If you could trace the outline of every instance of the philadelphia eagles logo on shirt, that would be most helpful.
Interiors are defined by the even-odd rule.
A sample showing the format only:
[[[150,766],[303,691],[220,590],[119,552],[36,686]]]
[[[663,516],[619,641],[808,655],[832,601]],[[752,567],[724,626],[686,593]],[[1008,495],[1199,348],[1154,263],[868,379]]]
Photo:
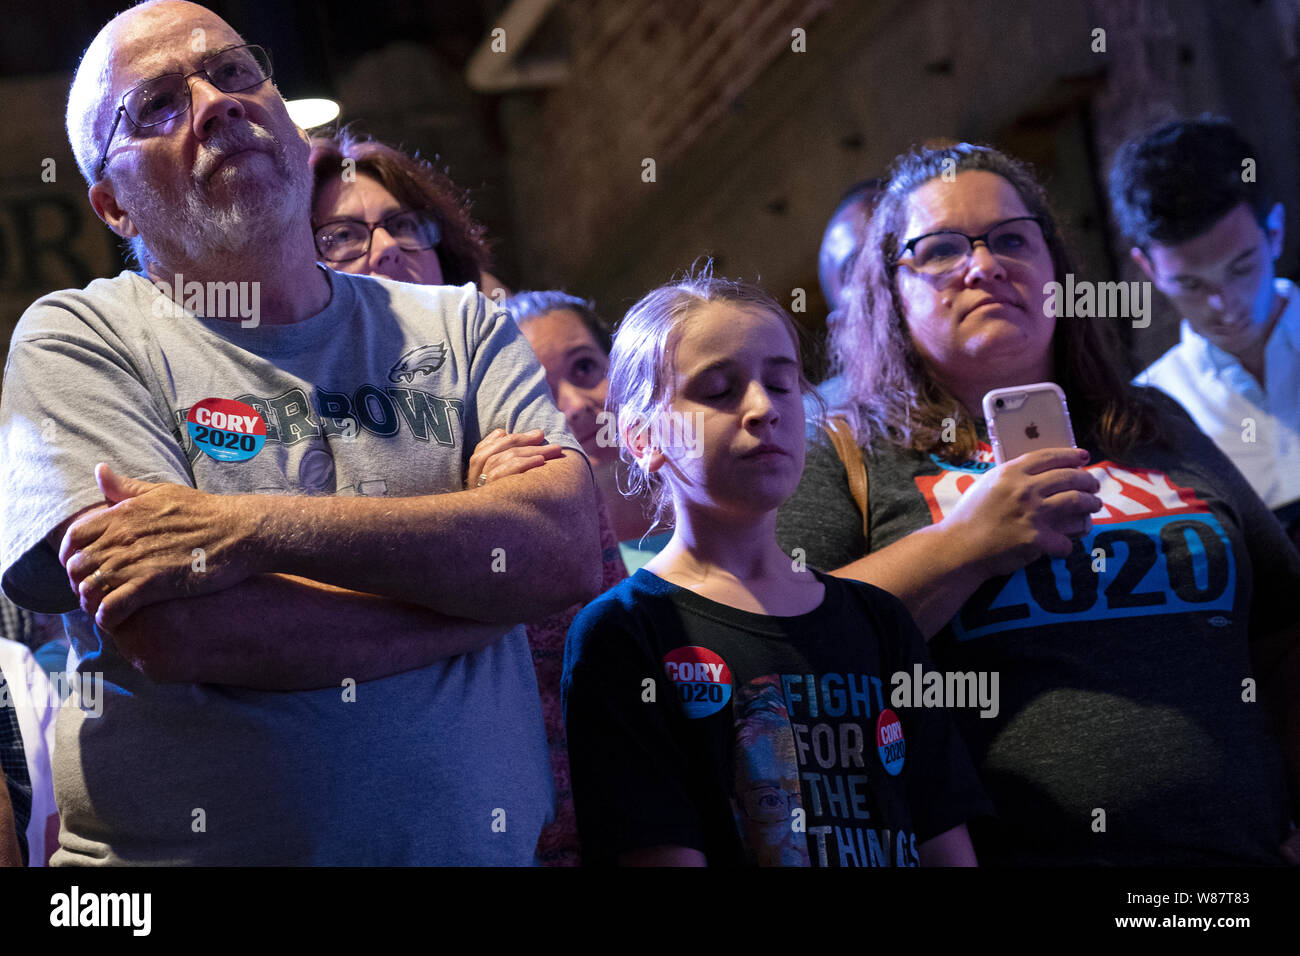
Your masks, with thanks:
[[[415,380],[417,374],[428,375],[438,370],[446,360],[447,348],[444,342],[434,345],[419,346],[405,353],[392,368],[388,375],[389,380],[395,383],[402,382],[409,383]]]

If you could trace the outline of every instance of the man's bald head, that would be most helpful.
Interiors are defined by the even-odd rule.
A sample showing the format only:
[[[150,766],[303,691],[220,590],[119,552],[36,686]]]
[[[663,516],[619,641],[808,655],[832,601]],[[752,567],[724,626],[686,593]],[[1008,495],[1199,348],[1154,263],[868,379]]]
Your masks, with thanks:
[[[202,6],[182,0],[146,0],[114,17],[102,28],[85,51],[74,77],[68,100],[66,118],[68,136],[78,167],[89,185],[95,183],[95,166],[112,124],[117,104],[125,90],[115,89],[114,77],[124,66],[123,59],[130,59],[141,50],[141,38],[189,28],[196,53],[210,42],[219,42],[211,33],[223,34],[219,45],[243,42],[237,33],[216,14]]]
[[[196,263],[232,262],[241,256],[255,256],[300,225],[308,231],[311,182],[306,160],[309,149],[269,78],[231,93],[218,88],[203,66],[217,54],[245,45],[242,37],[210,9],[182,0],[152,0],[125,11],[102,29],[86,51],[74,81],[68,104],[68,132],[79,167],[90,184],[89,199],[97,215],[117,234],[128,241],[141,266],[194,269]],[[138,86],[166,75],[185,76],[180,112],[161,124],[139,129],[117,111],[124,95]],[[246,52],[231,54],[249,69],[267,69]]]

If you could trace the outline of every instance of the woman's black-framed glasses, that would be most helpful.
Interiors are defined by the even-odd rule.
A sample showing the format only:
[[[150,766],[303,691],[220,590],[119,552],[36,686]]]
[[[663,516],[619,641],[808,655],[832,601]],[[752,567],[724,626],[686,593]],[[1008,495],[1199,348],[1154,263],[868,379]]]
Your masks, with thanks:
[[[916,237],[906,242],[894,263],[904,263],[913,271],[931,276],[945,275],[965,266],[973,253],[975,244],[983,242],[993,255],[1003,261],[1026,262],[1045,249],[1046,243],[1041,217],[1025,216],[1005,220],[995,225],[984,234],[972,236],[953,230],[943,230]]]
[[[221,50],[202,59],[198,70],[188,74],[170,73],[145,81],[123,95],[96,169],[96,180],[102,178],[109,148],[123,113],[138,128],[146,128],[162,124],[188,111],[192,102],[189,81],[191,77],[202,75],[217,89],[225,93],[235,93],[255,88],[272,77],[272,67],[269,55],[265,49],[256,45],[241,45]]]
[[[374,230],[382,226],[402,250],[417,251],[435,248],[442,237],[438,222],[427,214],[417,211],[400,211],[391,214],[376,222],[368,222],[357,219],[340,219],[325,223],[316,228],[314,234],[317,251],[323,260],[331,262],[344,262],[360,257],[369,251]]]

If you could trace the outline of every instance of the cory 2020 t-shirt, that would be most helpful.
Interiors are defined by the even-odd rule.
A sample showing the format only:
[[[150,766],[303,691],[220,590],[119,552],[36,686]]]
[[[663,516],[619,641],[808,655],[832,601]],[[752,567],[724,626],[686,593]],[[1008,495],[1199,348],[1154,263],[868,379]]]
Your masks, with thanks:
[[[1236,469],[1169,398],[1149,390],[1160,411],[1168,445],[1136,449],[1121,462],[1107,459],[1093,446],[1087,470],[1100,480],[1103,509],[1066,559],[1040,558],[1013,574],[992,578],[975,592],[929,646],[943,671],[999,673],[1000,709],[994,720],[959,711],[958,721],[997,813],[997,826],[971,829],[981,863],[1048,864],[1279,864],[1278,848],[1290,831],[1281,754],[1261,704],[1251,658],[1249,644],[1300,622],[1300,559],[1278,524]],[[994,459],[985,440],[973,460],[959,464],[881,443],[864,457],[869,474],[869,516],[873,551],[947,516]],[[861,515],[848,488],[844,467],[827,441],[812,445],[799,489],[778,514],[777,537],[787,553],[801,547],[810,564],[830,571],[866,554]],[[1300,688],[1277,688],[1274,693],[1300,694]]]

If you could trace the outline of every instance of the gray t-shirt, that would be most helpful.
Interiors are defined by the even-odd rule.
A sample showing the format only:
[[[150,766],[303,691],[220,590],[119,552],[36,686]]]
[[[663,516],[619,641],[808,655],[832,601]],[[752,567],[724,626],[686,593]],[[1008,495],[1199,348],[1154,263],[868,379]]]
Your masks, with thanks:
[[[1253,674],[1249,643],[1300,621],[1300,556],[1238,471],[1170,399],[1152,390],[1168,445],[1137,448],[1118,463],[1091,446],[1088,470],[1100,480],[1104,509],[1067,559],[1040,558],[1014,574],[990,578],[929,643],[941,671],[1000,674],[1000,712],[989,720],[969,708],[957,710],[958,723],[1000,818],[996,826],[971,830],[982,863],[1160,865],[1282,863],[1277,849],[1288,834],[1287,793],[1280,750],[1259,701],[1242,683],[1258,676],[1261,686],[1277,675]],[[872,552],[945,517],[993,459],[983,434],[976,460],[956,464],[880,442],[866,457]],[[844,466],[827,440],[811,445],[800,487],[777,515],[777,537],[785,551],[802,548],[809,565],[832,571],[866,554],[861,514],[849,490]]]
[[[44,297],[27,310],[13,334],[0,405],[0,538],[4,591],[31,609],[64,614],[78,673],[104,675],[103,716],[66,706],[59,715],[54,775],[63,828],[56,863],[343,864],[531,864],[539,832],[552,814],[552,787],[535,678],[522,625],[483,651],[356,687],[354,702],[341,689],[272,693],[212,685],[155,684],[133,669],[79,609],[46,535],[63,520],[102,499],[92,476],[96,461],[143,480],[176,482],[214,493],[412,496],[461,490],[469,455],[482,436],[497,426],[518,432],[542,427],[549,440],[580,451],[548,394],[541,367],[509,317],[472,289],[419,286],[331,272],[332,300],[320,314],[288,326],[255,326],[172,313],[158,290],[141,275],[128,273]],[[265,422],[266,442],[248,461],[219,461],[198,447],[186,422],[190,408],[210,398],[243,401]]]

